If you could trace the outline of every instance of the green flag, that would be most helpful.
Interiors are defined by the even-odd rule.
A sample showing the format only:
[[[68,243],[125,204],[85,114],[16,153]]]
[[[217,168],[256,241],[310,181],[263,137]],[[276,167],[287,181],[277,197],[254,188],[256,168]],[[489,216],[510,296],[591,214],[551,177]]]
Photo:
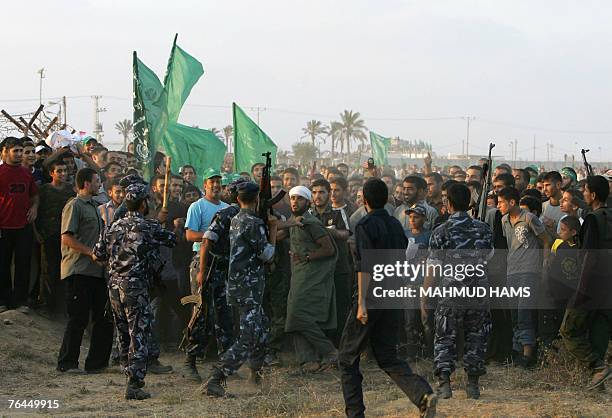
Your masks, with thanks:
[[[173,45],[170,57],[168,62],[166,75],[164,80],[164,84],[167,94],[167,105],[168,119],[173,122],[177,122],[181,110],[193,87],[204,73],[203,67],[201,63],[186,52],[176,44],[177,34],[174,39]]]
[[[372,153],[373,158],[377,166],[388,166],[388,149],[390,145],[390,139],[381,136],[371,131],[370,132],[370,137]]]
[[[250,172],[253,164],[258,163],[265,163],[265,158],[261,154],[270,150],[271,153],[272,166],[275,167],[277,147],[267,134],[256,125],[237,104],[233,102],[234,145],[234,158],[235,164],[234,171],[239,172]]]
[[[172,172],[177,173],[180,167],[187,164],[191,165],[195,168],[198,175],[198,185],[202,185],[202,180],[201,176],[207,169],[212,168],[219,170],[222,166],[226,150],[225,144],[211,131],[192,127],[172,122],[169,122],[167,132],[164,136],[161,143],[163,151],[167,155],[172,157]]]
[[[166,94],[161,83],[155,73],[139,60],[135,51],[133,57],[133,79],[134,129],[136,158],[142,163],[146,178],[153,175],[152,160],[154,155],[159,149],[161,138],[166,129],[167,117],[165,99]]]

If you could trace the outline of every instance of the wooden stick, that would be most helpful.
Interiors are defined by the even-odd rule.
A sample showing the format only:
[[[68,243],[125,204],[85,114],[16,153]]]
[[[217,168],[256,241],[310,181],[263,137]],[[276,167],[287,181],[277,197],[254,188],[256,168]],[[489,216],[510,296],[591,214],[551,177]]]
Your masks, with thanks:
[[[32,124],[32,130],[40,135],[40,139],[44,140],[45,138],[45,136],[42,130],[41,130],[36,123]]]
[[[165,208],[166,210],[169,194],[169,188],[171,168],[171,157],[167,155],[166,160],[165,182],[164,186],[163,205],[164,210]]]
[[[19,117],[19,119],[23,124],[24,125],[23,134],[24,136],[28,136],[28,131],[29,133],[30,128],[27,121],[22,117]]]
[[[58,118],[56,115],[53,120],[50,123],[44,130],[43,132],[43,136],[46,137],[51,129],[55,124],[58,120]]]
[[[31,127],[38,116],[43,109],[44,107],[44,105],[40,104],[39,108],[36,111],[32,117],[27,125],[28,129],[29,128]]]
[[[23,132],[25,128],[24,126],[23,126],[9,114],[3,108],[0,112],[3,115],[16,126],[19,130]]]

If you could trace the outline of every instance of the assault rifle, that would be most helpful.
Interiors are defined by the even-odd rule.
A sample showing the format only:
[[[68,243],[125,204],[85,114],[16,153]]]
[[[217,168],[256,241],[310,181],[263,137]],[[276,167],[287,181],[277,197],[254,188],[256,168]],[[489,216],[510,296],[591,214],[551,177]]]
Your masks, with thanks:
[[[492,183],[492,150],[495,146],[495,143],[490,143],[489,146],[487,161],[483,166],[483,177],[485,180],[482,191],[479,197],[476,208],[477,212],[475,218],[479,219],[479,220],[484,222],[486,217],[487,199],[488,194],[490,191]]]
[[[190,304],[194,304],[192,315],[189,322],[183,332],[183,336],[179,346],[179,350],[189,351],[191,348],[192,338],[193,330],[200,316],[204,315],[205,332],[204,330],[205,338],[208,338],[210,329],[209,328],[208,314],[209,310],[207,294],[210,275],[214,268],[217,260],[217,257],[209,253],[212,256],[208,272],[201,285],[199,294],[193,294],[181,298],[181,304],[184,306]]]
[[[582,149],[581,152],[583,160],[584,165],[586,170],[587,176],[588,177],[590,177],[594,175],[592,167],[588,162],[585,154],[591,150],[588,150]]]
[[[286,192],[282,189],[274,198],[272,194],[270,181],[271,177],[271,169],[272,165],[271,158],[271,152],[261,153],[266,159],[265,167],[263,169],[260,183],[259,200],[257,211],[258,217],[267,223],[268,219],[268,214],[272,214],[272,206],[273,206],[284,198]]]

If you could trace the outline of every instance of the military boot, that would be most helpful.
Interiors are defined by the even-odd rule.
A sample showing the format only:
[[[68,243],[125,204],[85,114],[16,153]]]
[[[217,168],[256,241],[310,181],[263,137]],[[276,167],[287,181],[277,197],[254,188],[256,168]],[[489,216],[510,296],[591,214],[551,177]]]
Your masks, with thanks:
[[[141,400],[150,398],[152,396],[141,388],[144,386],[144,381],[132,378],[129,378],[128,381],[125,394],[125,400]]]
[[[211,375],[205,385],[206,393],[208,396],[217,397],[221,397],[225,396],[226,392],[224,388],[225,384],[225,376],[223,372],[219,369],[213,367],[213,371]]]
[[[160,363],[159,359],[153,359],[148,362],[147,371],[148,372],[154,374],[163,374],[171,372],[173,370],[172,366],[168,365],[164,365]]]
[[[186,355],[185,360],[180,369],[182,376],[187,379],[193,381],[197,383],[201,383],[202,381],[197,369],[196,364],[196,356],[190,355]]]
[[[470,399],[479,399],[480,395],[479,384],[479,376],[477,375],[468,375],[468,382],[466,386],[466,390],[467,398]]]
[[[443,399],[448,399],[452,397],[452,393],[449,374],[445,373],[441,373],[439,376],[439,382],[438,386],[437,391],[438,396]]]

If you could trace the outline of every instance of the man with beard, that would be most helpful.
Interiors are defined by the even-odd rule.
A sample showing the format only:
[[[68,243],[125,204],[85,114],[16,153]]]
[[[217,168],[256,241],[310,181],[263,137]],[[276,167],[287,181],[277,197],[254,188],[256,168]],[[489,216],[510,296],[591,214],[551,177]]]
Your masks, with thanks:
[[[333,276],[337,259],[337,250],[333,239],[318,219],[307,211],[313,196],[309,189],[303,186],[296,186],[289,191],[292,214],[296,217],[301,217],[301,226],[293,226],[290,230],[290,243],[292,263],[292,276],[287,305],[287,314],[285,331],[293,335],[297,359],[304,372],[314,372],[332,367],[337,363],[336,350],[324,331],[335,329],[337,324],[335,298],[334,280]]]
[[[320,221],[334,239],[338,252],[338,257],[335,268],[334,277],[334,284],[336,295],[336,300],[337,326],[332,338],[335,345],[338,345],[346,317],[350,308],[351,288],[351,266],[349,262],[349,250],[347,242],[350,235],[347,216],[343,209],[334,210],[330,204],[330,185],[325,179],[317,179],[311,185],[311,189],[314,207],[309,210]]]
[[[404,250],[408,244],[401,224],[384,210],[384,206],[388,198],[387,186],[380,179],[371,179],[364,184],[364,201],[368,214],[356,226],[358,286],[358,299],[354,302],[342,335],[338,357],[346,415],[350,417],[363,417],[365,410],[362,389],[362,377],[359,366],[361,353],[370,345],[378,364],[420,410],[421,416],[430,417],[435,416],[436,397],[426,380],[412,372],[408,364],[397,357],[397,332],[402,314],[401,310],[385,309],[368,309],[368,303],[372,302],[370,294],[371,275],[364,259],[366,250]]]
[[[438,216],[437,210],[428,204],[425,200],[427,185],[426,181],[422,178],[416,175],[412,175],[406,177],[403,181],[404,204],[397,208],[394,213],[394,217],[400,221],[405,231],[409,229],[409,217],[407,211],[409,208],[418,203],[422,203],[427,212],[427,220],[424,225],[425,229],[430,230],[432,229]]]
[[[65,280],[67,304],[68,320],[58,358],[57,370],[61,372],[78,372],[80,349],[84,332],[91,318],[92,323],[90,348],[84,367],[87,372],[96,373],[108,366],[112,343],[113,324],[105,318],[105,307],[108,300],[108,291],[104,276],[104,268],[94,261],[93,248],[97,242],[104,225],[93,199],[100,187],[100,179],[97,172],[90,168],[82,168],[76,175],[77,196],[67,202],[63,209],[61,227],[62,256],[61,269],[61,279]]]
[[[528,172],[524,169],[513,169],[512,174],[515,179],[515,188],[521,193],[527,188],[530,182],[530,176]]]
[[[440,213],[443,205],[442,201],[441,192],[441,185],[443,182],[442,176],[438,173],[433,172],[424,176],[427,184],[427,203],[436,209]]]

